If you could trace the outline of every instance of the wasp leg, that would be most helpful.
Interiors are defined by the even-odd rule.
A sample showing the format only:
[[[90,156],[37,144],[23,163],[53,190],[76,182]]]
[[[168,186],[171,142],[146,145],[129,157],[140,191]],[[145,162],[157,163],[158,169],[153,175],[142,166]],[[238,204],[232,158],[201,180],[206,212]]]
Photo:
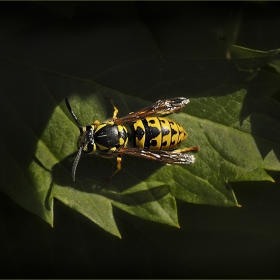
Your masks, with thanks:
[[[92,123],[92,125],[97,126],[100,124],[100,121],[96,120]]]
[[[108,183],[116,174],[117,173],[121,170],[121,162],[122,160],[121,155],[118,155],[117,158],[117,170],[113,172],[111,176],[108,178],[107,178],[106,182]]]
[[[113,102],[113,101],[108,95],[107,98],[113,107],[114,109],[112,120],[113,118],[114,122],[117,118],[118,110],[114,103]]]
[[[193,147],[185,148],[181,149],[177,149],[171,152],[178,153],[185,153],[186,152],[199,150],[199,146],[195,146]]]

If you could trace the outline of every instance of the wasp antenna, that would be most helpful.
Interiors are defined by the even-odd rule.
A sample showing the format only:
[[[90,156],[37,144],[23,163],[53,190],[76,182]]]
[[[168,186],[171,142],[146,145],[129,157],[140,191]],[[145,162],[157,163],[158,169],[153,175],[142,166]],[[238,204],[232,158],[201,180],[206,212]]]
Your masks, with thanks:
[[[66,105],[70,113],[74,119],[80,131],[80,133],[83,133],[83,129],[78,119],[72,109],[70,105],[67,97],[66,96],[65,101]]]
[[[81,156],[81,153],[83,148],[82,145],[79,149],[73,164],[72,169],[72,178],[74,182],[75,180],[75,175],[77,166]]]

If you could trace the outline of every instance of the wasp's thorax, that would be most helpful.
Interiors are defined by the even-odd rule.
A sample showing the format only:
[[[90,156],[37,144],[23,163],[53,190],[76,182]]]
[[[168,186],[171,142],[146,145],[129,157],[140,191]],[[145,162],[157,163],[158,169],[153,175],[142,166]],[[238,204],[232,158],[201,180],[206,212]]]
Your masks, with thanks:
[[[108,123],[103,123],[96,125],[95,124],[82,127],[81,133],[78,139],[77,144],[79,150],[81,148],[84,153],[93,153],[97,152],[106,153],[115,153],[116,149],[127,144],[128,140],[128,132],[126,127],[120,125],[116,125],[110,122],[106,122]]]

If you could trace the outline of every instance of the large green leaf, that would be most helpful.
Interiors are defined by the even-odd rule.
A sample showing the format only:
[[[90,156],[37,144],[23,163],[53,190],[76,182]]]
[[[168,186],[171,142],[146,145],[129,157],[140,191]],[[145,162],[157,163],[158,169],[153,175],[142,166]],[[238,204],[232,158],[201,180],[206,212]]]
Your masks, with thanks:
[[[225,44],[205,28],[196,33],[172,27],[173,21],[167,27],[163,22],[144,28],[141,21],[133,20],[133,24],[123,25],[128,19],[114,18],[114,34],[104,22],[96,29],[96,23],[100,18],[81,16],[71,20],[51,18],[44,22],[31,17],[27,28],[15,27],[1,46],[1,70],[0,83],[3,127],[4,135],[1,140],[2,144],[0,166],[1,190],[22,206],[53,225],[53,197],[84,215],[110,233],[120,236],[114,219],[112,205],[138,217],[178,227],[176,199],[194,203],[224,206],[238,206],[230,182],[272,180],[265,170],[279,171],[280,132],[280,104],[271,97],[280,87],[279,73],[263,66],[268,65],[276,68],[279,64],[278,51],[263,52],[234,46],[231,53],[232,61],[225,60]],[[181,147],[200,146],[200,150],[195,154],[196,163],[185,166],[168,166],[142,159],[124,156],[122,169],[108,185],[104,181],[116,168],[116,162],[93,155],[83,155],[78,165],[76,183],[72,182],[71,175],[72,164],[76,154],[76,142],[79,132],[64,103],[66,95],[82,124],[86,125],[97,119],[103,121],[112,116],[112,107],[106,99],[107,94],[111,96],[118,108],[121,116],[140,109],[159,99],[181,96],[189,97],[191,101],[181,113],[169,116],[187,129],[189,136]],[[25,49],[25,40],[39,34],[44,44],[35,42]],[[87,32],[81,32],[78,25],[88,19]],[[112,43],[108,44],[107,39],[108,29],[115,49],[112,53]]]

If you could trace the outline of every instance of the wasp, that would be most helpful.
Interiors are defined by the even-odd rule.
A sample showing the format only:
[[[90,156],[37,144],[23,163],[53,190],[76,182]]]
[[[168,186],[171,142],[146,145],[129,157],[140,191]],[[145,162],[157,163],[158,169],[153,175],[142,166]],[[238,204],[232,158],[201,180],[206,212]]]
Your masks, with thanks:
[[[177,149],[180,144],[188,137],[187,133],[182,126],[175,122],[166,118],[157,115],[165,115],[178,112],[190,101],[183,97],[179,97],[162,100],[159,100],[152,105],[144,108],[136,112],[131,112],[126,116],[119,118],[117,117],[118,111],[111,98],[108,98],[114,109],[113,115],[112,119],[101,123],[97,120],[91,124],[86,126],[82,126],[71,107],[67,98],[65,98],[65,102],[68,109],[80,131],[77,143],[78,151],[72,167],[72,178],[75,182],[75,175],[77,166],[82,152],[90,154],[97,153],[101,156],[107,158],[117,157],[117,169],[107,180],[111,180],[116,173],[121,170],[122,155],[129,155],[157,161],[168,164],[193,164],[196,158],[192,155],[184,153],[186,152],[199,150],[199,146]]]

